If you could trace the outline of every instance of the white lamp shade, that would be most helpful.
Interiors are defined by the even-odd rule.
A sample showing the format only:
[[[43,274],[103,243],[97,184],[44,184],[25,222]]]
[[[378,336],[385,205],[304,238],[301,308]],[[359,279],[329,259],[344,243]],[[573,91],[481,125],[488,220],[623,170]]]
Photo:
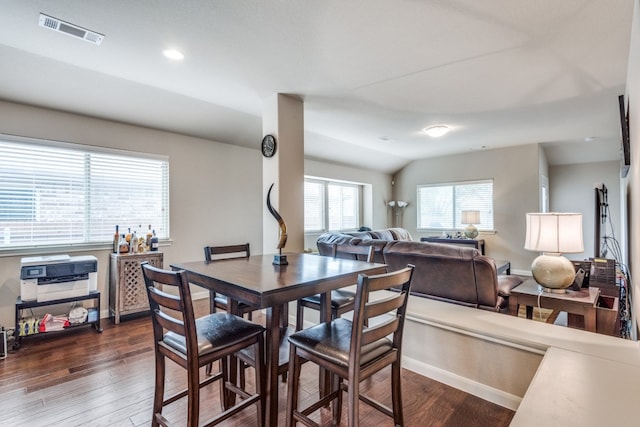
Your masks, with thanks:
[[[478,210],[463,210],[461,213],[461,223],[464,224],[480,224],[480,211]]]
[[[526,213],[526,226],[525,249],[533,251],[558,254],[563,253],[580,253],[584,251],[582,227],[582,214],[576,213]]]

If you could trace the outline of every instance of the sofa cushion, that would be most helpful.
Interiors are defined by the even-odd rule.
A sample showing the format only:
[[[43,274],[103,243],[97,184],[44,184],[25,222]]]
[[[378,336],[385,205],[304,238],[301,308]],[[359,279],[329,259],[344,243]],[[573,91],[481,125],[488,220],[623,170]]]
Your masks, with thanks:
[[[354,232],[344,233],[356,238],[363,239],[371,239],[372,237],[372,235],[370,231],[362,231],[364,232],[359,231],[358,232]]]
[[[329,256],[333,255],[332,248],[333,250],[333,244],[349,244],[354,245],[358,244],[361,240],[360,238],[354,237],[348,234],[338,233],[323,233],[317,240],[317,244],[318,250],[320,255]]]
[[[413,239],[409,231],[403,228],[390,228],[389,230],[394,237],[393,241],[394,240],[412,241]]]
[[[395,240],[395,236],[394,235],[390,230],[391,229],[384,229],[382,230],[377,230],[371,231],[369,232],[372,238],[375,239],[383,240],[388,241]]]

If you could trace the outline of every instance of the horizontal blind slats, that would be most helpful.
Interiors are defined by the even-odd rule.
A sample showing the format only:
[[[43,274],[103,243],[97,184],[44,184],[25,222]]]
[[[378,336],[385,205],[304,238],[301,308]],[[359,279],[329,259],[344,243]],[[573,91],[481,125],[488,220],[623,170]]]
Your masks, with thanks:
[[[76,146],[72,149],[36,140],[32,143],[9,141],[0,136],[0,247],[29,246],[52,244],[110,242],[117,224],[122,232],[131,227],[145,234],[150,223],[160,238],[168,238],[169,226],[168,211],[169,190],[168,161],[155,155],[148,159],[139,154],[133,156],[92,151],[92,147]]]

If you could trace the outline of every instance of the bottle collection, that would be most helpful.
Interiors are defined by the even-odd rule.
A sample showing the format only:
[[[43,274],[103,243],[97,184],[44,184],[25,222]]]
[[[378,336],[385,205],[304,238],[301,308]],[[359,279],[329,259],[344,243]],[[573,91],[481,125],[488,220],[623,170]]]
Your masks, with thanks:
[[[141,225],[138,227],[140,231],[133,230],[133,233],[129,227],[127,233],[120,233],[119,226],[116,225],[113,243],[113,253],[125,254],[132,253],[140,253],[150,251],[158,251],[159,245],[159,241],[154,230],[151,229],[151,225],[148,226],[148,230],[144,236],[141,230]]]

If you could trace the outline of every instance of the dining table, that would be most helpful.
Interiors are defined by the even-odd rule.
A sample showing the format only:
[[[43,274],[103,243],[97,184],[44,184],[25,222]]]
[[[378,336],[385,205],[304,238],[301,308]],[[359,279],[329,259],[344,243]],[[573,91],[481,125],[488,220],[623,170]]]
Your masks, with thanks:
[[[356,260],[337,258],[308,253],[290,253],[286,255],[288,264],[282,265],[274,264],[274,254],[254,255],[247,258],[238,258],[214,261],[196,261],[171,263],[172,270],[186,270],[189,282],[227,296],[229,312],[235,312],[238,303],[242,302],[259,309],[266,309],[266,425],[276,426],[278,419],[278,367],[280,363],[280,345],[285,339],[286,331],[283,327],[288,319],[282,318],[288,312],[287,303],[316,294],[321,294],[320,322],[329,322],[331,318],[330,293],[334,290],[355,284],[359,274],[372,275],[386,273],[386,265]]]

